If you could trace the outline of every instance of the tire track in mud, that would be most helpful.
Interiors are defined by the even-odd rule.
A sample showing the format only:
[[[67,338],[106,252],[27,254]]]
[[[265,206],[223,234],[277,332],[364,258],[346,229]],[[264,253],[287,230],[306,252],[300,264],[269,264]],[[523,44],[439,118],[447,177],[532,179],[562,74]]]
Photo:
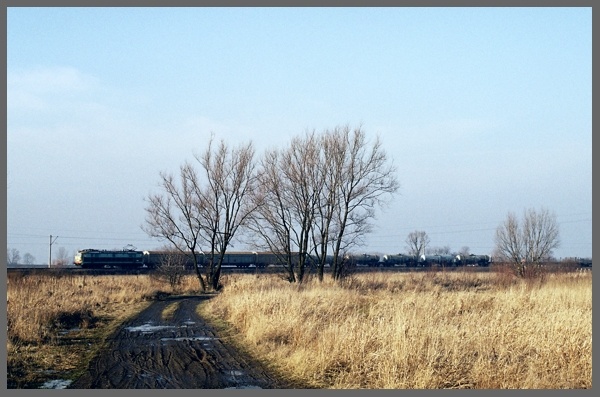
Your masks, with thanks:
[[[86,372],[69,386],[70,389],[90,389],[94,388],[119,389],[212,389],[237,388],[289,388],[285,383],[268,374],[265,368],[254,360],[241,354],[218,337],[215,332],[196,312],[196,306],[209,297],[204,296],[170,298],[155,302],[136,317],[121,326],[109,342],[108,348],[93,359]],[[162,319],[163,310],[175,301],[179,305],[169,320]]]

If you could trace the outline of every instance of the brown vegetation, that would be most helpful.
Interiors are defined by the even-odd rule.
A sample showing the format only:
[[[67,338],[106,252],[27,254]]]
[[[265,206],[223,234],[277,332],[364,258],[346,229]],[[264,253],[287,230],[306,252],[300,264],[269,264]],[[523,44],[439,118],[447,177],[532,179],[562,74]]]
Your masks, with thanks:
[[[224,293],[209,302],[205,310],[232,323],[260,355],[276,363],[295,376],[309,380],[314,387],[345,389],[349,388],[396,389],[474,388],[478,389],[563,388],[592,388],[592,273],[547,274],[544,278],[518,279],[506,273],[425,272],[421,273],[380,273],[351,277],[342,285],[331,282],[310,282],[299,287],[270,277],[239,276],[231,280]]]
[[[200,308],[205,316],[225,321],[237,329],[247,348],[297,379],[303,379],[315,388],[373,388],[435,389],[443,388],[510,389],[533,388],[547,389],[592,388],[592,273],[571,272],[526,279],[517,278],[506,272],[477,273],[465,272],[375,273],[350,276],[342,282],[308,280],[303,284],[291,284],[274,275],[228,275],[223,279],[224,291]],[[39,387],[39,381],[56,378],[50,371],[76,376],[114,328],[126,318],[140,311],[152,298],[169,293],[196,293],[198,281],[188,275],[173,291],[168,282],[148,276],[80,276],[66,275],[14,277],[10,274],[7,281],[7,359],[8,387]]]
[[[85,276],[60,273],[49,275],[22,275],[9,273],[7,280],[7,387],[12,388],[23,388],[38,387],[45,380],[55,379],[57,374],[74,376],[85,367],[96,351],[102,347],[103,340],[126,318],[137,313],[151,301],[162,294],[174,292],[168,282],[149,276]],[[197,283],[191,279],[177,286],[182,291],[197,290]]]

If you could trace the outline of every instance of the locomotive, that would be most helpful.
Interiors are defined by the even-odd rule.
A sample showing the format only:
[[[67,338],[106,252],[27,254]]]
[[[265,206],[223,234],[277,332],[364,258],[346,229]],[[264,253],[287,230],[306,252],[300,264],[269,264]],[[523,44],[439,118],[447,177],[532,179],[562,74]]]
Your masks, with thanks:
[[[144,260],[144,255],[142,251],[138,251],[127,249],[121,251],[85,249],[77,252],[74,257],[74,265],[84,268],[111,268],[134,269],[145,267]]]
[[[161,265],[168,263],[179,265],[186,269],[193,269],[194,263],[190,253],[184,253],[176,251],[141,251],[133,249],[111,250],[83,249],[77,252],[73,263],[78,267],[89,269],[108,268],[115,268],[128,270],[141,269],[154,269]],[[488,255],[423,255],[419,256],[400,254],[382,256],[364,253],[366,254],[346,254],[340,262],[350,266],[367,267],[432,267],[471,266],[489,266],[492,258]],[[282,259],[280,255],[270,252],[241,251],[243,252],[226,252],[223,258],[222,265],[226,267],[249,268],[249,267],[262,268],[281,265]],[[196,261],[200,267],[205,267],[210,259],[209,253],[200,252],[196,254]],[[316,266],[318,262],[315,257],[308,255],[306,265],[310,267]],[[333,255],[328,255],[325,262],[325,266],[331,266],[333,262]],[[293,256],[297,259],[297,253]]]

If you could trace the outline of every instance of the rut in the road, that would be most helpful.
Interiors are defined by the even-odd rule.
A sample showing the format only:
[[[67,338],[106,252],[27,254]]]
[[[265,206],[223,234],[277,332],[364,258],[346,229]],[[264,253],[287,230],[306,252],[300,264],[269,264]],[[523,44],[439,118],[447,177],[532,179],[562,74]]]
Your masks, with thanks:
[[[197,307],[207,296],[173,298],[155,302],[138,316],[124,324],[116,333],[106,350],[94,359],[84,375],[71,384],[70,388],[160,389],[165,388],[191,389],[252,388],[287,388],[286,383],[268,374],[264,367],[250,357],[244,356],[221,340],[214,331],[196,312]],[[162,311],[172,302],[178,302],[178,307],[171,318],[167,320],[162,319]]]

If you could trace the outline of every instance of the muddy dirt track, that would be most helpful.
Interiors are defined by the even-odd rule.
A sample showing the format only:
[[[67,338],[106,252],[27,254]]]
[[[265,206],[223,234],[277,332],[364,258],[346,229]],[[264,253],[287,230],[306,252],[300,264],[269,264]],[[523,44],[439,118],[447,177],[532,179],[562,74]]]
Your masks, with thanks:
[[[135,318],[123,324],[112,337],[107,348],[91,362],[87,371],[77,380],[70,385],[70,389],[106,388],[111,389],[196,389],[295,388],[292,385],[268,373],[266,368],[248,356],[242,354],[220,337],[196,312],[197,307],[207,296],[175,297],[155,302]],[[163,310],[176,301],[179,305],[168,321],[163,319]]]

